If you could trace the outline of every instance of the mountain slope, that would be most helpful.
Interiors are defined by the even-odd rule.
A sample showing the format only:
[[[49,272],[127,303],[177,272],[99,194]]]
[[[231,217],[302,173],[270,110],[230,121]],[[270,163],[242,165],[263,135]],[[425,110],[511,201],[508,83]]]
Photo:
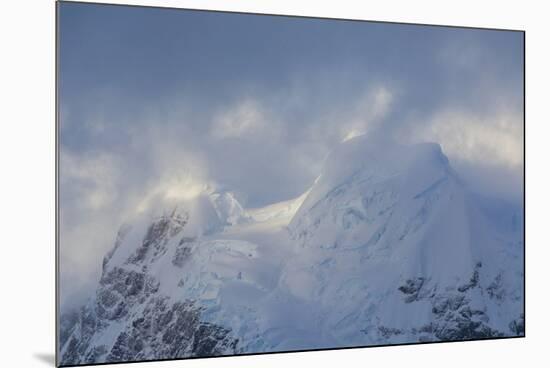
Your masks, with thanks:
[[[426,144],[407,146],[370,142],[364,137],[357,137],[342,144],[328,157],[322,173],[311,189],[296,199],[246,211],[230,193],[202,194],[192,200],[178,203],[162,214],[146,214],[120,229],[113,250],[104,258],[102,275],[95,293],[80,311],[62,314],[60,337],[62,364],[156,359],[438,340],[452,340],[523,335],[523,257],[522,228],[509,225],[517,222],[520,209],[485,200],[471,194],[455,173],[438,145]]]
[[[453,171],[438,145],[432,144],[382,147],[359,137],[337,149],[328,159],[324,171],[289,226],[299,250],[287,267],[281,280],[294,294],[315,304],[326,333],[343,345],[406,342],[429,340],[450,340],[515,335],[522,320],[523,305],[522,232],[511,232],[488,218],[478,207],[476,201]]]

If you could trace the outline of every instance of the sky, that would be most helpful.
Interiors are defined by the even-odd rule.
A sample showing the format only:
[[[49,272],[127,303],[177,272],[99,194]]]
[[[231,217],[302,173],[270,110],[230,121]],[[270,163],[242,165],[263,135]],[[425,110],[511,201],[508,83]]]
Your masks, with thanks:
[[[104,254],[112,247],[118,227],[132,215],[147,208],[159,196],[192,196],[206,188],[233,191],[244,207],[253,208],[296,197],[307,190],[319,174],[327,154],[339,143],[361,134],[405,143],[438,142],[456,170],[475,191],[516,202],[523,199],[523,33],[518,32],[289,17],[71,3],[59,3],[59,58],[60,239],[61,303],[80,301],[97,282]]]

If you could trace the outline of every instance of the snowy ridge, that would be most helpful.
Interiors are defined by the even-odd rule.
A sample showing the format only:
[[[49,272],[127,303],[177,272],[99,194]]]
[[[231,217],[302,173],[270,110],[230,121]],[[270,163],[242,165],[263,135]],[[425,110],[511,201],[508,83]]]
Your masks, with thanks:
[[[254,221],[258,222],[262,222],[271,220],[276,219],[286,219],[290,221],[302,204],[309,193],[309,190],[297,197],[289,200],[276,203],[263,207],[259,208],[247,209],[246,212]]]
[[[230,192],[204,193],[193,199],[173,204],[169,209],[156,214],[148,213],[120,228],[112,251],[104,259],[102,276],[95,294],[80,311],[62,314],[60,340],[62,363],[69,364],[184,357],[406,342],[466,339],[523,335],[523,228],[508,226],[519,221],[517,208],[482,200],[471,194],[455,173],[437,144],[406,145],[370,143],[365,137],[356,137],[340,145],[327,159],[323,172],[310,190],[297,198],[258,209],[244,209]]]

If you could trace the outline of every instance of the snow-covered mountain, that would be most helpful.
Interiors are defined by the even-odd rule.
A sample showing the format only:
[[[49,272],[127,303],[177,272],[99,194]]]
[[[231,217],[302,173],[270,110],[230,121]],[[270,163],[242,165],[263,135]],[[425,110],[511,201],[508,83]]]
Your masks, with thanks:
[[[454,340],[523,335],[523,235],[521,208],[487,200],[471,193],[453,170],[437,144],[406,145],[371,143],[364,137],[357,137],[342,144],[328,157],[321,175],[307,192],[295,199],[252,210],[244,209],[230,192],[205,193],[155,214],[147,213],[121,227],[112,250],[104,257],[102,274],[95,293],[86,305],[76,311],[62,313],[60,324],[60,352],[62,364],[73,364],[156,359],[425,341]]]
[[[341,345],[378,344],[434,340],[451,340],[522,334],[523,289],[522,228],[511,226],[514,217],[521,214],[520,209],[488,217],[478,202],[456,175],[438,144],[381,147],[360,137],[341,146],[329,157],[323,173],[290,224],[293,239],[297,248],[296,255],[286,266],[280,282],[296,296],[314,304],[322,330]]]

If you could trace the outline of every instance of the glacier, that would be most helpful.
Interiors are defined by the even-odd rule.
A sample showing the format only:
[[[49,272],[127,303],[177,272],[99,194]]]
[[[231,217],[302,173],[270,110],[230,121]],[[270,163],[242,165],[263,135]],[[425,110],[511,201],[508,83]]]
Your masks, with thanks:
[[[231,191],[199,193],[196,197],[158,206],[121,225],[111,251],[104,256],[101,277],[95,290],[83,307],[62,311],[59,322],[59,352],[61,365],[150,360],[435,341],[465,340],[524,335],[523,207],[472,193],[453,168],[437,143],[407,145],[372,141],[363,135],[341,143],[327,158],[321,174],[309,190],[293,199],[254,209],[243,208]]]

